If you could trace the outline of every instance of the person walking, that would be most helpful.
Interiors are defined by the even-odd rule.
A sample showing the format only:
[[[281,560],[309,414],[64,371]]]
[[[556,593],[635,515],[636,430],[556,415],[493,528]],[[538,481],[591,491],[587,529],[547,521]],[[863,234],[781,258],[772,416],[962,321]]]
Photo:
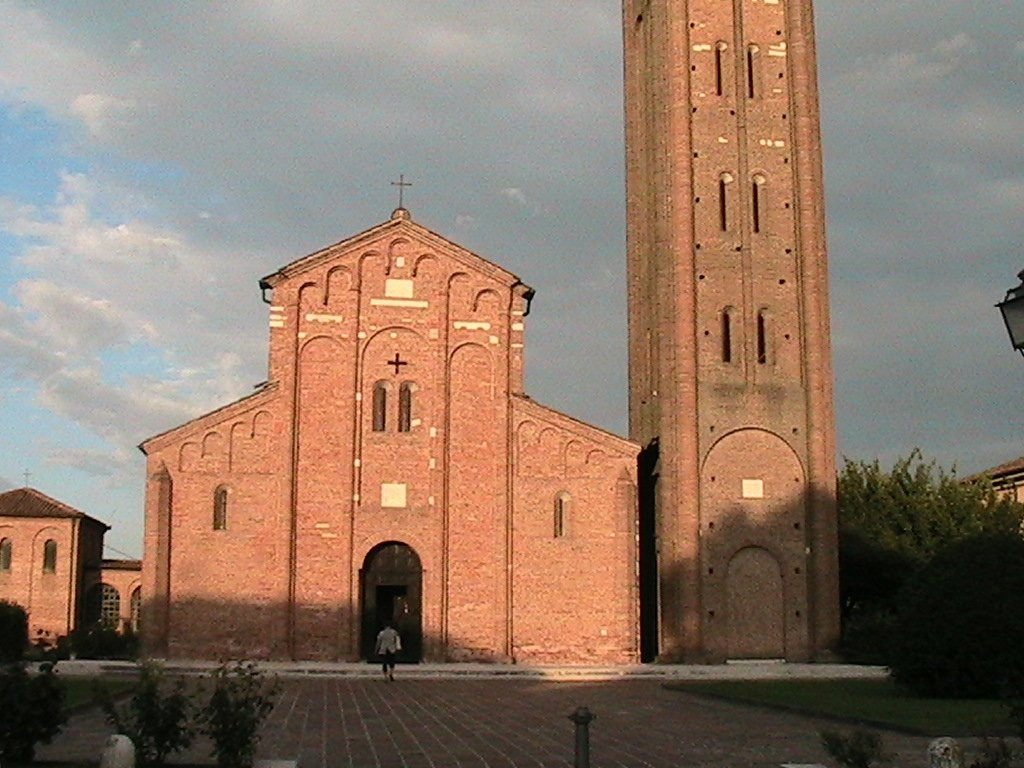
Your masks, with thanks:
[[[375,651],[382,661],[382,671],[386,679],[394,681],[395,656],[401,649],[401,640],[398,632],[389,622],[377,635]]]

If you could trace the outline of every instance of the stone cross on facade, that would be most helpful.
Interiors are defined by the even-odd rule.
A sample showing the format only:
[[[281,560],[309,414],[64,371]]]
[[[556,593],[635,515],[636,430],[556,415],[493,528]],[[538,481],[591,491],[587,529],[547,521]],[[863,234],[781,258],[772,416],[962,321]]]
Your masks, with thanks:
[[[387,361],[387,365],[394,366],[396,376],[400,371],[400,367],[410,364],[406,361],[402,361],[400,358],[399,353],[396,353],[394,360]]]

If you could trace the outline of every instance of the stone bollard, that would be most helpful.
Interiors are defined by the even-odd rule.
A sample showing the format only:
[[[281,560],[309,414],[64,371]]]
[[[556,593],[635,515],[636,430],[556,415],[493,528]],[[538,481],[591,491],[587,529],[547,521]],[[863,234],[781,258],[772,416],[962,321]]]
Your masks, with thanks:
[[[940,737],[930,742],[928,749],[929,768],[964,768],[964,757],[963,750],[955,739],[948,737]]]
[[[589,749],[589,723],[597,717],[586,707],[580,707],[568,717],[576,726],[575,733],[575,749],[574,768],[590,768]]]
[[[135,748],[130,738],[124,735],[116,734],[109,737],[101,754],[99,768],[135,768]]]

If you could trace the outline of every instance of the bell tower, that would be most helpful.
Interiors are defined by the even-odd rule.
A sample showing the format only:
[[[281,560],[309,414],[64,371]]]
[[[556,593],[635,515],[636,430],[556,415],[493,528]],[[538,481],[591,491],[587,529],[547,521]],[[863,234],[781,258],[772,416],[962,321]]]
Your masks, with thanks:
[[[741,658],[815,659],[834,646],[838,638],[838,586],[833,395],[818,98],[811,0],[624,0],[625,85],[631,438],[644,445],[641,499],[646,558],[642,568],[644,643],[648,655],[668,661],[718,661]]]

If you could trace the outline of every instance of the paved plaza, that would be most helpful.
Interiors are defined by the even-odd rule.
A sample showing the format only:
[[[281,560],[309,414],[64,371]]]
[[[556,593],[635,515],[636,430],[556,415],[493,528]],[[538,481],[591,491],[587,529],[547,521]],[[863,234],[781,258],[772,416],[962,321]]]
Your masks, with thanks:
[[[447,678],[408,674],[400,666],[395,683],[367,675],[284,677],[282,694],[263,732],[258,758],[297,760],[299,768],[337,767],[342,768],[511,768],[573,765],[573,727],[567,716],[582,704],[598,716],[591,726],[591,765],[597,768],[616,766],[664,768],[671,766],[779,766],[785,763],[818,763],[827,760],[817,737],[820,729],[849,727],[789,713],[730,703],[665,689],[664,678],[636,677],[614,680],[555,680],[543,677],[482,676]],[[95,760],[110,729],[95,709],[77,715],[54,744],[39,749],[41,760]],[[898,755],[895,763],[905,768],[925,765],[926,738],[884,733],[887,748]],[[197,744],[177,761],[208,762],[208,744]]]

